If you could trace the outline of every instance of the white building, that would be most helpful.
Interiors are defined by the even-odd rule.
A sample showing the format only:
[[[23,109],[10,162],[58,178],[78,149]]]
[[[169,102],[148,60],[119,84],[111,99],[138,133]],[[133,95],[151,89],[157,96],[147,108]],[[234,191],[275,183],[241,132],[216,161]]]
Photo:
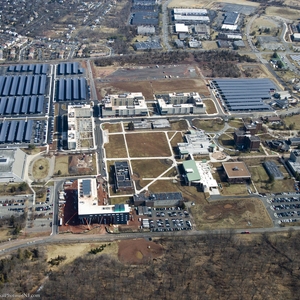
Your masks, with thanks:
[[[293,41],[298,42],[300,41],[300,33],[295,33],[291,36],[293,37]]]
[[[69,105],[68,108],[68,150],[86,150],[95,148],[94,137],[94,124],[92,114],[92,110],[90,105]]]
[[[137,33],[140,35],[150,35],[155,34],[155,27],[153,26],[138,26],[137,29]]]
[[[0,152],[0,182],[4,183],[13,182],[23,182],[25,174],[24,175],[26,161],[27,157],[26,153],[21,150],[18,148],[16,149],[1,149]]]
[[[194,130],[190,130],[190,133],[186,134],[185,137],[186,142],[184,143],[178,143],[177,145],[181,158],[184,158],[188,156],[199,155],[207,155],[214,150],[214,146],[211,142],[206,134],[202,131]]]
[[[133,116],[137,116],[139,115],[144,116],[148,115],[148,110],[145,99],[143,94],[138,92],[139,93],[127,93],[116,95],[110,95],[106,96],[102,101],[103,105],[102,110],[102,116],[104,117]]]
[[[167,99],[157,99],[158,107],[159,110],[162,115],[177,114],[188,114],[192,113],[195,114],[199,114],[206,113],[206,107],[198,93],[193,92],[189,93],[169,93]]]
[[[186,25],[182,23],[176,23],[175,26],[175,32],[178,33],[189,33],[189,27]]]
[[[97,183],[95,178],[88,178],[84,179],[78,179],[78,216],[80,220],[83,224],[97,223],[110,225],[111,224],[127,224],[129,217],[130,208],[128,204],[104,205],[98,205]]]

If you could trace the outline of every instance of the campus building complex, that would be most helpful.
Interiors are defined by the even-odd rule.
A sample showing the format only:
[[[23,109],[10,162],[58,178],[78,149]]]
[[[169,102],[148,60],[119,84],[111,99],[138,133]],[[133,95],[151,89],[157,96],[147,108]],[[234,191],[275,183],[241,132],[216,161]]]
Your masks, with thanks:
[[[222,165],[226,175],[228,182],[233,183],[240,183],[251,180],[251,175],[245,163],[243,162],[223,162]]]
[[[202,114],[206,113],[206,107],[198,93],[193,92],[189,93],[171,93],[166,95],[162,98],[157,98],[159,112],[163,115],[176,114]]]
[[[126,224],[129,219],[130,208],[128,204],[104,205],[98,205],[97,188],[97,184],[96,179],[88,178],[86,179],[78,179],[78,215],[79,219],[82,224],[89,224],[94,223],[105,224],[109,225],[112,224]]]
[[[68,108],[68,150],[86,150],[93,149],[95,144],[94,141],[94,127],[93,129],[94,124],[92,114],[92,110],[90,105],[69,105]]]
[[[102,117],[112,117],[125,116],[123,117],[132,116],[144,116],[148,115],[148,110],[145,99],[142,93],[127,93],[116,95],[107,95],[102,101],[103,104],[102,109]]]

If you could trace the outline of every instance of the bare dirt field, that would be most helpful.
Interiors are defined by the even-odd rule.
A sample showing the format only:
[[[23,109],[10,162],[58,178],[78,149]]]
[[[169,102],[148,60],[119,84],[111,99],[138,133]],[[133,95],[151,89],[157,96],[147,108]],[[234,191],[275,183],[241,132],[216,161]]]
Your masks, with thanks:
[[[149,133],[142,133],[126,134],[126,138],[130,156],[133,157],[163,157],[171,155],[170,150],[165,133],[159,132],[151,132]]]
[[[260,227],[272,227],[272,222],[260,199],[250,199],[245,199],[233,200],[221,202],[219,201],[215,203],[213,202],[206,205],[205,206],[197,205],[192,208],[193,217],[198,229],[234,228]]]
[[[127,153],[126,151],[124,138],[122,134],[118,134],[114,135],[110,135],[109,138],[109,143],[107,144],[105,144],[106,156],[108,158],[118,158],[127,157]]]
[[[50,165],[49,164],[49,160],[46,158],[41,158],[37,160],[36,160],[33,165],[32,174],[35,179],[42,179],[46,177],[47,177],[49,170]]]
[[[124,240],[119,242],[119,246],[118,257],[121,263],[136,264],[140,264],[147,263],[152,260],[161,257],[165,251],[161,245],[151,241],[147,241],[146,239],[137,239],[135,240]]]
[[[104,70],[102,74],[101,68],[95,68],[95,73],[104,75],[101,79],[96,80],[96,87],[102,98],[107,94],[130,92],[142,92],[147,101],[153,99],[153,94],[156,94],[170,92],[189,92],[193,91],[198,92],[203,95],[209,95],[205,82],[201,79],[197,71],[193,65],[178,65],[168,65],[157,68],[154,66],[139,66],[127,68],[121,68],[117,69],[111,68],[103,68]]]
[[[216,114],[217,112],[217,110],[215,104],[212,100],[203,100],[203,102],[206,106],[206,113],[209,114]]]
[[[114,123],[112,124],[108,123],[103,123],[102,125],[102,129],[105,130],[106,130],[110,133],[113,133],[122,132],[122,128],[121,123]]]

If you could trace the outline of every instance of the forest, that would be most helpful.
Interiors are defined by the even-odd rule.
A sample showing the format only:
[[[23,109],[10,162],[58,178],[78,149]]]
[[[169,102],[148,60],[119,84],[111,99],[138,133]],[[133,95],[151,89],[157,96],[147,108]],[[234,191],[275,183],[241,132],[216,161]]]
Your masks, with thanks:
[[[80,257],[70,264],[63,265],[54,271],[49,272],[49,266],[45,261],[46,254],[41,250],[37,249],[27,250],[20,250],[9,258],[0,260],[1,284],[1,293],[18,293],[34,291],[32,281],[37,285],[44,276],[48,276],[39,292],[42,299],[171,299],[285,299],[299,299],[300,291],[300,258],[299,254],[300,242],[300,234],[292,229],[285,234],[271,234],[267,233],[248,236],[236,234],[232,231],[216,234],[208,232],[204,235],[163,237],[153,240],[163,247],[163,254],[158,258],[145,260],[138,264],[129,264],[123,263],[115,256],[91,251]]]

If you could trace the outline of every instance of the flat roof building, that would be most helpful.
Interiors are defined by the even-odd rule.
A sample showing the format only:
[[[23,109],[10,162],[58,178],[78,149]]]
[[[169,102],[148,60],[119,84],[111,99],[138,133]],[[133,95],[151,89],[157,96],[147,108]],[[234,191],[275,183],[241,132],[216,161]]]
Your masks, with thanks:
[[[129,191],[133,189],[133,187],[130,173],[129,166],[127,161],[118,161],[114,163],[115,175],[115,190],[118,191]]]
[[[182,23],[176,23],[175,26],[175,32],[178,33],[188,33],[189,31],[189,27],[186,25]]]
[[[156,207],[177,206],[181,206],[183,202],[183,198],[182,193],[178,192],[173,192],[171,193],[158,193],[144,194],[146,193],[138,194],[133,196],[134,206],[139,206]]]
[[[274,161],[269,161],[271,160],[264,162],[263,165],[266,171],[269,176],[273,176],[275,180],[282,180],[284,177],[282,173],[279,168]]]
[[[239,17],[240,14],[236,12],[226,12],[225,15],[223,22],[223,24],[228,25],[236,25],[238,21]]]
[[[251,175],[245,163],[243,162],[223,162],[222,165],[226,175],[229,182],[234,183],[240,183],[245,181],[249,181],[251,179]]]
[[[97,183],[95,178],[89,178],[85,179],[78,179],[78,215],[79,219],[82,224],[86,224],[97,223],[110,225],[111,224],[127,224],[129,217],[130,208],[128,204],[106,205],[98,205],[97,187]]]
[[[181,159],[192,155],[206,155],[210,153],[208,152],[213,152],[213,145],[206,134],[202,131],[190,130],[190,133],[186,134],[185,133],[185,138],[186,142],[184,143],[178,143],[177,145]]]
[[[148,110],[145,99],[142,93],[127,93],[116,95],[107,95],[102,101],[103,105],[102,110],[102,117],[112,117],[125,116],[123,117],[132,116],[137,116],[139,115],[144,116],[148,115]]]
[[[197,167],[196,162],[193,160],[188,160],[183,162],[183,166],[185,174],[184,173],[184,178],[187,185],[191,186],[193,184],[200,184],[201,178],[200,174]]]
[[[91,106],[89,105],[69,105],[68,108],[68,150],[87,150],[94,149],[95,145],[94,138],[94,125]]]
[[[0,182],[4,183],[13,182],[23,182],[25,174],[24,175],[26,161],[27,157],[26,153],[21,150],[18,148],[16,149],[1,149],[0,152]]]
[[[199,94],[194,92],[189,93],[170,93],[163,98],[157,98],[158,109],[162,115],[177,114],[191,114],[189,113],[197,114],[197,113],[201,114],[206,113],[206,106],[203,102]]]

